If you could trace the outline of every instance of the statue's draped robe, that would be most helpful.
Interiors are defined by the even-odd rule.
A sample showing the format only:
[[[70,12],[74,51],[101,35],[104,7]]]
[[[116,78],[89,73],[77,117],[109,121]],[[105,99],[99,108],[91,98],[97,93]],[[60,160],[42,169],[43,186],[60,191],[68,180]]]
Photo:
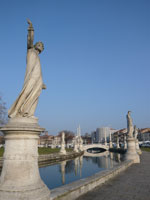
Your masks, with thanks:
[[[21,92],[19,96],[11,107],[8,112],[8,116],[12,118],[17,116],[28,117],[34,116],[34,113],[38,102],[38,98],[42,89],[43,84],[42,77],[40,61],[38,54],[34,48],[30,49],[29,49],[27,53],[27,60],[26,73],[23,87]]]

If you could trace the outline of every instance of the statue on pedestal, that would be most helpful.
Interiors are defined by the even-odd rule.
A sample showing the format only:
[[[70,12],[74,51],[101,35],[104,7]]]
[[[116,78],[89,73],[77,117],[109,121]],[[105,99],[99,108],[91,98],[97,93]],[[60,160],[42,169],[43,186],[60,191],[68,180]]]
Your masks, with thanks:
[[[24,84],[21,92],[16,100],[9,110],[7,115],[11,118],[18,117],[27,117],[34,118],[34,114],[38,101],[38,99],[40,95],[42,89],[46,89],[46,87],[43,83],[42,76],[40,60],[39,55],[44,49],[44,46],[42,42],[38,42],[34,45],[33,46],[34,34],[34,29],[30,20],[27,20],[29,25],[28,29],[27,46],[27,56],[26,61],[27,63],[26,68],[26,72],[24,82]]]
[[[126,114],[127,120],[127,136],[128,134],[127,143],[127,152],[125,158],[127,160],[133,160],[134,163],[140,163],[140,158],[138,154],[137,155],[136,144],[136,140],[133,134],[133,130],[134,131],[132,119],[130,115],[131,111],[128,111],[127,116]]]
[[[131,111],[128,111],[127,116],[127,126],[128,136],[129,138],[133,138],[133,124],[132,119],[130,115]]]
[[[37,118],[34,117],[34,113],[37,105],[41,90],[47,88],[43,83],[41,69],[39,54],[43,51],[44,47],[41,41],[33,45],[34,31],[32,24],[30,20],[28,20],[29,27],[28,30],[27,53],[27,62],[26,73],[22,90],[19,96],[12,106],[8,112],[9,120],[7,124],[0,129],[5,135],[5,150],[4,155],[3,166],[0,179],[0,200],[18,200],[22,199],[31,200],[50,200],[50,191],[41,179],[39,172],[38,161],[38,141],[40,133],[45,130],[39,126],[37,122]]]

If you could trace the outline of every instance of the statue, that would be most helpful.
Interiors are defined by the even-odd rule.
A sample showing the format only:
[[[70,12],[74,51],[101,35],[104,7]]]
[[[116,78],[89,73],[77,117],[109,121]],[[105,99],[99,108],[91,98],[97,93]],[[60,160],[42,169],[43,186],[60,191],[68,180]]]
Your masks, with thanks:
[[[128,111],[127,118],[127,124],[128,136],[129,138],[133,138],[133,124],[132,119],[130,115],[131,111]]]
[[[44,46],[42,42],[38,42],[34,45],[33,46],[34,35],[34,31],[31,20],[27,20],[27,21],[29,25],[28,29],[27,46],[27,57],[26,61],[27,63],[26,68],[26,72],[24,82],[24,84],[21,92],[16,100],[9,110],[8,113],[9,118],[19,117],[23,117],[34,118],[34,114],[38,101],[38,99],[40,95],[42,89],[46,89],[45,83],[44,85],[43,83],[41,69],[39,54],[44,50]]]
[[[134,133],[133,134],[135,139],[137,139],[138,133],[138,129],[136,128],[136,124],[134,127]]]
[[[66,133],[62,132],[62,142],[64,145],[65,141],[65,134]]]

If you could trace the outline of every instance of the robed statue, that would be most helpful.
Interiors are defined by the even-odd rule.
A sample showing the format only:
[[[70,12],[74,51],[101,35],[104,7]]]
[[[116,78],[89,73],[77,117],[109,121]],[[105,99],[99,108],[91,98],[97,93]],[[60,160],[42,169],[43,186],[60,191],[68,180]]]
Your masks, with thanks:
[[[134,131],[132,119],[130,114],[131,112],[132,111],[128,111],[126,118],[127,116],[127,126],[128,136],[129,138],[133,138],[133,131]]]
[[[135,139],[137,139],[139,129],[135,126],[137,125],[134,126],[134,130],[133,134]]]
[[[16,100],[9,110],[7,115],[11,118],[18,117],[29,117],[34,118],[34,114],[38,101],[38,99],[40,95],[42,89],[46,89],[46,87],[43,83],[42,76],[40,60],[39,55],[44,49],[44,46],[42,42],[38,42],[34,45],[33,46],[34,34],[34,29],[31,21],[27,19],[27,21],[29,25],[28,29],[27,44],[27,51],[26,68],[26,72],[24,82],[24,84],[21,92]]]

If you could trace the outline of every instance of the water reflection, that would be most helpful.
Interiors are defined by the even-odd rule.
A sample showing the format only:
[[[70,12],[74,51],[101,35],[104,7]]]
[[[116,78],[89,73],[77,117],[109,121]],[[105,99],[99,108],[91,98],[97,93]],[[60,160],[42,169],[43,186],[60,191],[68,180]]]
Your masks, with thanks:
[[[62,180],[62,184],[65,184],[65,173],[66,161],[62,161],[60,167],[61,165],[61,170]]]
[[[123,157],[119,154],[115,154],[111,152],[106,152],[104,153],[100,153],[104,155],[102,156],[95,154],[94,153],[95,157],[83,156],[78,157],[73,160],[65,161],[63,161],[59,164],[40,168],[40,171],[41,177],[48,187],[51,189],[58,187],[64,184],[67,184],[74,181],[78,180],[82,178],[85,178],[101,171],[107,169],[112,168],[117,165],[117,164],[123,160]]]

